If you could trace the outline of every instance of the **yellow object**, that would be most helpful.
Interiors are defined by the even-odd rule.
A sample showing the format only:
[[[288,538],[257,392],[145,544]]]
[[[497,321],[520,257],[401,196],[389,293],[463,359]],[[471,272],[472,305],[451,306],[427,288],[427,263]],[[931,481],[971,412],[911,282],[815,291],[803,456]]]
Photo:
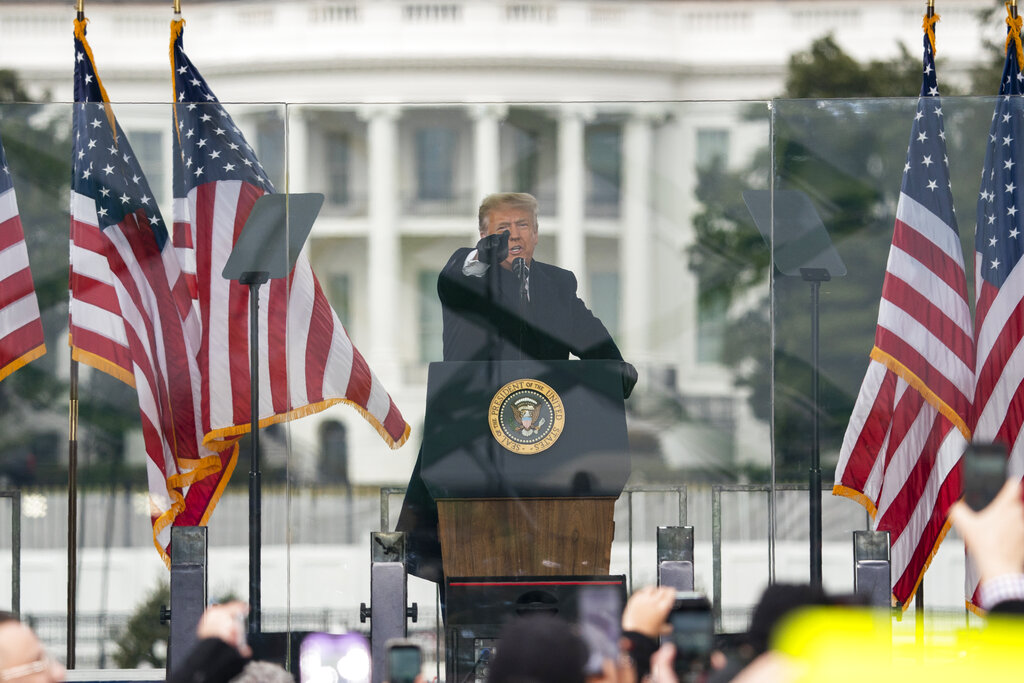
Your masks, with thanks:
[[[784,656],[790,665],[791,681],[884,682],[928,681],[932,683],[979,681],[1021,680],[1021,646],[1024,641],[1024,619],[992,618],[980,628],[950,630],[928,629],[920,640],[893,636],[892,619],[888,610],[869,610],[845,608],[817,608],[798,612],[782,623],[772,644],[772,649]]]

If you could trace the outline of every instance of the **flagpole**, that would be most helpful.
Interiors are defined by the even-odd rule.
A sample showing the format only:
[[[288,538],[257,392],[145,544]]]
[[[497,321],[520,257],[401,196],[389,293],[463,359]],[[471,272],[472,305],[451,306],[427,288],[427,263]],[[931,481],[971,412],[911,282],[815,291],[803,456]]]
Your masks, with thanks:
[[[66,668],[75,669],[76,600],[77,588],[77,436],[78,414],[78,361],[71,359],[70,364],[69,393],[68,489],[68,532],[67,617],[67,637]]]
[[[176,16],[180,16],[181,12],[181,4],[180,0],[173,0],[173,11]]]
[[[77,601],[77,451],[78,402],[78,361],[72,357],[70,361],[69,384],[68,496],[67,614],[66,635],[66,668],[70,670],[75,668]],[[77,18],[80,22],[85,20],[84,0],[76,0]]]

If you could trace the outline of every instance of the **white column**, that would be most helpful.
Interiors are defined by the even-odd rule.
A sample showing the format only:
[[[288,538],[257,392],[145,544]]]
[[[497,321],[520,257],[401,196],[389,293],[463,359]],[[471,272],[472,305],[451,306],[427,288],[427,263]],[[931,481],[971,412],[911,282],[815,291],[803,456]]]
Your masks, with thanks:
[[[623,153],[622,221],[620,244],[620,272],[621,294],[620,304],[621,326],[619,338],[624,356],[636,362],[647,360],[651,353],[651,325],[655,312],[655,298],[652,291],[652,269],[654,256],[651,205],[652,119],[648,112],[636,112],[624,124]]]
[[[401,366],[397,336],[396,312],[400,310],[399,291],[401,277],[400,258],[400,238],[398,230],[398,139],[397,120],[401,114],[397,105],[381,105],[366,108],[359,113],[368,123],[368,251],[367,268],[370,332],[368,345],[361,345],[361,350],[371,362],[371,367],[386,386],[397,387],[401,379]]]
[[[585,192],[584,123],[593,115],[587,110],[570,106],[560,112],[558,131],[558,214],[559,232],[557,240],[557,264],[575,273],[580,284],[580,294],[586,299],[585,242],[584,226]]]
[[[311,191],[309,184],[309,168],[310,152],[309,127],[306,109],[295,105],[289,105],[287,109],[287,122],[286,157],[287,161],[286,178],[286,191],[290,193]]]
[[[503,190],[500,186],[500,142],[499,131],[500,121],[507,115],[507,106],[499,104],[475,104],[470,106],[469,112],[474,124],[473,140],[474,144],[474,189],[473,206],[478,205],[485,195]]]

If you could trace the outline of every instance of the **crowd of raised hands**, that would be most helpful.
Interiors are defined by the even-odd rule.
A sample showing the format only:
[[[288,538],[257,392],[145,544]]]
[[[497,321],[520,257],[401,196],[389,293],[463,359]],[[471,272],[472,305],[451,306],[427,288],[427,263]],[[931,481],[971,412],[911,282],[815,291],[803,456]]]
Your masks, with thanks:
[[[681,672],[669,617],[677,605],[677,591],[669,587],[644,587],[631,594],[622,611],[621,630],[616,656],[606,657],[596,669],[588,661],[593,657],[578,625],[550,614],[516,618],[507,624],[499,638],[497,652],[489,667],[489,683],[677,683],[693,680],[711,682],[792,681],[794,668],[784,655],[771,649],[773,629],[787,614],[802,607],[835,604],[822,590],[806,585],[778,585],[768,586],[754,612],[749,631],[725,649],[710,649],[702,666]],[[950,511],[951,522],[963,538],[977,569],[981,607],[996,613],[1024,613],[1024,501],[1021,482],[1009,481],[987,507],[976,512],[960,501]],[[232,602],[207,608],[197,627],[198,643],[183,665],[175,669],[169,683],[225,683],[230,680],[287,683],[290,675],[282,669],[249,669],[252,652],[246,643],[244,620],[249,608],[242,602]],[[427,681],[421,674],[416,683]]]

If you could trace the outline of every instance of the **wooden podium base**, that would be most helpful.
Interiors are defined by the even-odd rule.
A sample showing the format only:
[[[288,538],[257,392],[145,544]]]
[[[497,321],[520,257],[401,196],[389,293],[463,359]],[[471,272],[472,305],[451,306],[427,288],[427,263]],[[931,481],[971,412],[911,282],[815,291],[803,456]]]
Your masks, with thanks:
[[[438,527],[445,573],[449,576],[480,576],[605,575],[609,573],[615,498],[589,498],[437,499],[439,518]]]

